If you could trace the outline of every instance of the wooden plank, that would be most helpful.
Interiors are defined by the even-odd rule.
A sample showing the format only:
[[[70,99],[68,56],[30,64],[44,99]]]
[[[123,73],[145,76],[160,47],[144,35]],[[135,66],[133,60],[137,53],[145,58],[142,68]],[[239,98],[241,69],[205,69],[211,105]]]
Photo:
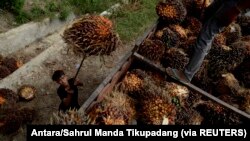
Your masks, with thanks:
[[[196,86],[190,83],[188,83],[177,80],[177,81],[190,88],[207,97],[212,100],[229,109],[249,119],[250,119],[250,115],[243,111],[227,103],[212,95],[203,90]],[[141,61],[147,64],[157,70],[163,72],[161,73],[168,74],[165,72],[165,68],[162,67],[154,63],[148,59],[141,55],[135,52],[133,55],[135,57]],[[172,78],[171,75],[170,77]]]

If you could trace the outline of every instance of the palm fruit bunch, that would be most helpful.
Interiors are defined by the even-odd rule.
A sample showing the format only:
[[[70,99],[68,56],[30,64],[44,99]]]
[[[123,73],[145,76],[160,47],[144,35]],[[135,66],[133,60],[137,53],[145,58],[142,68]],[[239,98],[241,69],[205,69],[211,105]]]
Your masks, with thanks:
[[[167,27],[163,29],[162,30],[163,34],[161,39],[164,43],[166,46],[167,47],[174,47],[178,45],[180,41],[180,39],[177,33],[173,31],[168,27]]]
[[[0,79],[2,79],[6,77],[11,74],[11,72],[6,66],[0,65]]]
[[[187,14],[188,16],[193,15],[194,4],[194,0],[182,0],[182,2],[187,11]]]
[[[154,35],[156,38],[161,40],[163,35],[163,30],[161,29],[159,29],[155,31]]]
[[[55,113],[54,112],[51,118],[50,116],[50,124],[53,125],[84,125],[89,124],[90,120],[88,116],[87,117],[86,113],[83,113],[75,109],[70,109],[65,112],[60,111]]]
[[[161,125],[164,119],[167,119],[169,125],[170,124],[174,124],[175,120],[176,112],[176,108],[172,103],[172,98],[167,93],[166,89],[158,85],[153,81],[151,77],[150,78],[149,76],[144,78],[144,84],[143,82],[144,88],[144,92],[138,100],[138,106],[139,116],[138,120],[145,124]]]
[[[171,48],[167,50],[166,51],[166,52],[164,56],[162,64],[167,67],[169,67],[179,69],[183,69],[186,65],[188,63],[189,59],[187,55],[182,49],[178,48]]]
[[[241,107],[241,109],[245,111],[249,114],[250,114],[250,94],[248,94],[245,98]]]
[[[25,107],[18,109],[16,112],[19,117],[22,117],[19,119],[21,119],[23,124],[30,123],[33,121],[36,115],[36,110],[33,108],[28,107]]]
[[[210,77],[215,78],[220,77],[221,74],[233,71],[239,64],[243,62],[245,55],[245,49],[243,48],[229,48],[231,47],[220,45],[222,46],[213,46],[208,56],[209,64],[208,70],[210,75]]]
[[[237,41],[242,37],[241,28],[239,24],[234,23],[232,24],[231,24],[227,27],[226,27],[222,33],[226,38],[226,45],[230,46],[232,44]]]
[[[177,25],[171,25],[169,26],[172,31],[177,33],[177,35],[178,35],[180,40],[185,41],[187,38],[187,33],[185,29],[181,26],[176,24]]]
[[[177,84],[172,82],[166,82],[165,86],[164,87],[165,91],[164,95],[169,95],[172,99],[172,103],[174,99],[178,100],[176,102],[178,103],[174,103],[178,106],[185,106],[186,100],[187,99],[189,95],[189,91],[187,87],[180,85]]]
[[[159,40],[155,40],[147,39],[139,46],[138,53],[151,60],[154,61],[159,62],[162,57],[165,51],[165,48],[163,42]]]
[[[22,122],[22,118],[16,113],[18,112],[13,111],[11,112],[8,114],[3,116],[3,118],[1,114],[0,121],[2,121],[2,125],[0,127],[0,133],[4,134],[8,134],[6,135],[11,134],[17,132],[21,126]]]
[[[193,36],[197,37],[202,27],[202,24],[197,18],[193,17],[187,17],[183,24],[183,26],[186,30],[187,29],[188,32],[187,33],[188,38],[189,36]]]
[[[18,100],[18,95],[13,91],[9,89],[3,88],[1,88],[0,91],[0,114],[4,114],[9,112],[9,111],[14,109],[15,107],[16,109],[16,104]]]
[[[242,124],[243,122],[242,117],[240,117],[240,115],[233,112],[228,109],[226,109],[220,105],[216,103],[210,101],[206,101],[202,103],[199,103],[195,108],[203,117],[207,117],[202,121],[202,124],[207,125],[235,125]]]
[[[37,91],[35,87],[30,85],[23,85],[23,86],[19,88],[18,93],[18,94],[20,98],[25,100],[28,101],[32,100],[35,96]]]
[[[65,30],[63,34],[63,38],[67,44],[71,47],[73,47],[74,51],[79,53],[84,53],[88,55],[108,55],[116,49],[119,43],[119,39],[118,35],[114,32],[113,27],[112,21],[105,17],[97,15],[84,15],[84,16],[80,18],[75,20],[73,24]]]
[[[142,122],[146,124],[161,125],[164,117],[167,117],[170,122],[170,124],[174,124],[176,112],[175,110],[175,106],[168,101],[163,97],[157,94],[150,93],[152,94],[148,94],[140,100],[140,118]]]
[[[190,90],[189,96],[186,101],[187,106],[185,107],[196,107],[194,106],[202,102],[203,100],[201,99],[205,98],[199,93],[193,90]]]
[[[246,59],[236,68],[234,73],[236,78],[241,81],[246,88],[250,88],[250,68],[249,70],[250,63],[250,59]]]
[[[179,125],[201,125],[202,121],[203,121],[204,117],[201,116],[198,112],[193,109],[189,107],[182,107],[180,108],[177,109],[176,123],[174,124]]]
[[[158,16],[166,22],[169,23],[178,23],[182,22],[185,18],[187,14],[186,8],[184,6],[182,2],[183,1],[177,0],[165,0],[164,2],[162,1],[159,2],[156,7],[156,12]]]
[[[250,35],[250,16],[243,15],[240,15],[239,17],[238,15],[237,22],[241,27],[243,36],[244,35]]]
[[[219,81],[216,88],[217,88],[217,92],[221,94],[222,95],[224,99],[222,100],[226,101],[232,105],[236,106],[245,111],[249,111],[250,105],[249,101],[250,89],[248,89],[240,85],[238,80],[236,79],[232,73],[226,73],[228,74],[223,74],[221,79]]]
[[[196,14],[193,16],[195,16],[200,19],[201,19],[204,14],[206,8],[211,4],[211,0],[194,0],[194,4],[193,2],[194,5],[193,14]]]
[[[11,58],[5,58],[2,63],[3,65],[7,67],[10,71],[11,72],[13,72],[19,68],[23,65],[23,62],[20,60],[10,57]]]
[[[189,37],[186,41],[179,43],[181,44],[177,47],[180,48],[186,53],[189,58],[192,56],[193,52],[193,48],[195,44],[196,40],[196,37],[194,36]]]
[[[249,39],[245,38],[243,38],[239,41],[234,43],[229,47],[234,48],[244,48],[245,50],[245,51],[244,54],[245,52],[245,57],[248,58],[250,58],[250,37]],[[247,40],[249,41],[246,41]]]
[[[205,59],[202,64],[200,68],[194,76],[193,79],[193,83],[197,86],[208,92],[211,91],[213,86],[210,84],[212,84],[212,80],[209,76],[208,74],[209,60]]]
[[[0,54],[0,66],[2,62],[4,58],[1,54]]]
[[[226,45],[226,38],[224,34],[220,33],[216,35],[215,36],[213,42],[213,44],[218,45]]]
[[[153,82],[155,82],[156,85],[161,86],[165,85],[165,81],[166,81],[164,76],[158,72],[156,71],[149,71],[147,72],[146,72],[149,78],[150,77],[151,78]]]
[[[93,106],[88,114],[91,120],[94,124],[101,125],[126,125],[132,121],[133,120],[134,120],[136,115],[135,106],[134,100],[127,95],[122,92],[116,91],[112,91],[112,92],[106,95],[105,96],[103,100]]]
[[[227,94],[234,95],[239,95],[238,92],[238,91],[242,91],[242,89],[238,81],[234,76],[234,75],[230,73],[226,73],[225,75],[224,73],[218,83],[216,89],[217,87],[217,92],[221,94],[225,94],[229,95]]]
[[[127,73],[122,81],[121,80],[120,90],[132,96],[135,96],[135,98],[138,93],[141,93],[143,86],[143,77],[141,77],[138,73],[134,72],[127,72]]]

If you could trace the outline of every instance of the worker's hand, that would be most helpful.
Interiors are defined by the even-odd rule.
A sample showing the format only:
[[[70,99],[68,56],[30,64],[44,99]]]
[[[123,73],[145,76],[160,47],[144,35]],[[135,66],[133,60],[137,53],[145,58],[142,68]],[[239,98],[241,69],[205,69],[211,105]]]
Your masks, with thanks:
[[[223,27],[226,26],[230,25],[231,23],[237,19],[237,17],[240,13],[240,12],[236,6],[231,6],[229,7],[223,8],[218,12],[216,16],[218,19],[218,24]]]
[[[73,94],[73,91],[70,87],[70,86],[66,87],[65,86],[65,91],[70,94]]]
[[[74,84],[74,85],[79,86],[83,86],[83,83],[81,82],[77,79]]]

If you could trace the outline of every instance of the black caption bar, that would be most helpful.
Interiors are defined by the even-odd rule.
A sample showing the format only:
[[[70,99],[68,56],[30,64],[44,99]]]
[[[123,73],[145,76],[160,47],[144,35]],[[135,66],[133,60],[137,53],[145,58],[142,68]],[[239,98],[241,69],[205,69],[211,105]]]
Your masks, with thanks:
[[[82,139],[92,137],[106,137],[115,138],[120,137],[124,138],[139,137],[142,139],[152,139],[156,137],[162,137],[167,138],[172,140],[176,140],[192,138],[208,138],[206,137],[213,138],[234,138],[238,140],[248,140],[249,126],[219,126],[221,127],[215,126],[176,126],[172,125],[166,126],[151,126],[153,125],[145,126],[134,126],[130,125],[126,126],[108,126],[86,125],[27,125],[27,141],[33,141],[39,139],[59,138],[63,138]]]

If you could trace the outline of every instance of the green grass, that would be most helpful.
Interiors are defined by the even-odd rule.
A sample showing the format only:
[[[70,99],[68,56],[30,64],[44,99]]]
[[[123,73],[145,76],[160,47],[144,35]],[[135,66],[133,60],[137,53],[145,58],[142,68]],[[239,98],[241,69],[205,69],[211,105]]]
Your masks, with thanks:
[[[110,17],[114,20],[116,27],[116,29],[120,36],[123,41],[131,41],[136,37],[137,37],[142,34],[145,30],[146,29],[150,26],[156,21],[157,17],[155,10],[156,2],[158,1],[154,0],[141,0],[141,4],[138,10],[132,11],[128,9],[131,9],[131,5],[126,7],[124,7],[118,11],[115,15],[114,15]]]
[[[42,19],[46,17],[54,18],[57,14],[61,20],[65,20],[72,11],[78,15],[82,15],[88,13],[96,13],[98,14],[106,10],[116,3],[121,2],[121,0],[59,0],[55,1],[51,0],[37,1],[39,0],[33,0],[34,3],[30,10],[22,9],[22,3],[16,3],[18,2],[22,2],[25,0],[15,0],[16,9],[20,9],[18,13],[14,13],[18,24],[22,24],[31,21],[37,21]],[[115,28],[118,33],[123,41],[131,41],[144,32],[146,28],[152,25],[156,20],[157,16],[155,11],[155,7],[158,0],[128,0],[129,4],[123,6],[110,17],[109,18],[114,22]]]

